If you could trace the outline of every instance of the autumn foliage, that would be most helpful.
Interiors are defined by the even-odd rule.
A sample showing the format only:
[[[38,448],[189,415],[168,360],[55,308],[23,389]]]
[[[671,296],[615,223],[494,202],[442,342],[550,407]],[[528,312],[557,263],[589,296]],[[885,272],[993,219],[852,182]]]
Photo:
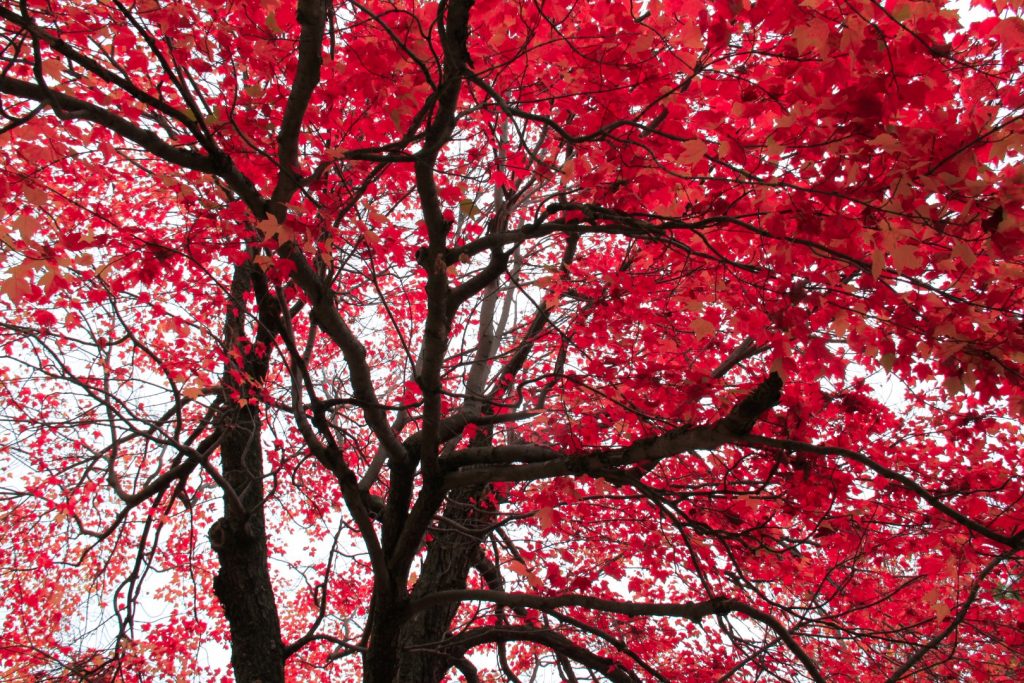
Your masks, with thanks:
[[[440,0],[6,0],[0,4],[0,547],[0,679],[7,681],[349,681],[418,683],[508,681],[1020,681],[1024,675],[1024,82],[1024,8],[1019,0],[983,0],[951,7],[929,0]]]

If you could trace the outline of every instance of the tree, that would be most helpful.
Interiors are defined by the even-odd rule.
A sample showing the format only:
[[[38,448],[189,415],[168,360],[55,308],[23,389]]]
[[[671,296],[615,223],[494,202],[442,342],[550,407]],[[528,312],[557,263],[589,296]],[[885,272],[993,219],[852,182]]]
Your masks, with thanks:
[[[938,2],[901,0],[659,1],[335,0],[23,0],[3,4],[2,105],[2,457],[0,577],[5,593],[0,663],[10,681],[333,680],[392,682],[568,680],[1018,680],[1024,670],[1024,472],[1020,422],[1024,408],[1024,150],[1021,3],[985,0],[971,21]],[[218,645],[230,649],[230,671],[208,653]]]

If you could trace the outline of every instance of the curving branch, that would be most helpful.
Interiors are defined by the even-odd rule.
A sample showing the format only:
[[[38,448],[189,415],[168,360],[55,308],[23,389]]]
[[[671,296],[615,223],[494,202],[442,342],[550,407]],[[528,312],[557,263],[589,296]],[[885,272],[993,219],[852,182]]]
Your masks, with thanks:
[[[996,556],[989,561],[975,579],[966,598],[958,611],[939,632],[922,644],[887,678],[885,683],[896,683],[911,673],[919,661],[929,652],[936,648],[957,629],[966,618],[979,593],[984,582],[1000,564],[1016,553],[1012,550]]]
[[[551,630],[525,626],[494,626],[470,630],[448,641],[446,645],[449,652],[463,653],[476,646],[491,643],[500,645],[511,642],[531,642],[548,648],[559,655],[603,676],[616,683],[639,683],[641,679],[634,673],[619,662],[591,652],[587,649],[576,644],[563,635]]]
[[[901,485],[918,496],[936,510],[976,533],[1000,544],[1011,548],[1020,549],[1024,540],[1024,532],[1011,535],[1003,534],[973,519],[942,502],[939,496],[933,493],[909,476],[876,462],[861,452],[839,447],[811,444],[793,440],[772,438],[753,435],[748,435],[741,440],[745,444],[820,455],[837,455],[861,464],[876,473]]]
[[[695,622],[709,616],[726,616],[733,613],[744,615],[762,624],[776,634],[789,650],[803,665],[812,679],[822,683],[826,681],[817,664],[796,640],[790,630],[778,619],[764,611],[740,601],[722,597],[700,602],[678,603],[639,603],[604,599],[581,595],[561,595],[547,596],[519,593],[507,593],[502,591],[465,589],[441,591],[412,602],[409,607],[410,614],[450,602],[481,601],[503,606],[535,609],[549,612],[559,608],[574,607],[631,616],[658,616],[683,618]]]
[[[300,183],[300,174],[298,158],[300,133],[303,120],[314,91],[319,82],[322,63],[323,40],[326,24],[327,14],[324,0],[300,0],[298,4],[297,17],[301,27],[298,49],[298,62],[277,138],[278,150],[278,177],[271,201],[275,204],[283,204],[293,195]]]
[[[451,488],[481,483],[527,481],[571,475],[587,475],[601,477],[618,468],[641,463],[653,463],[686,451],[714,450],[726,444],[742,442],[760,416],[778,403],[781,395],[782,380],[776,373],[772,373],[750,394],[738,403],[725,417],[710,425],[695,427],[682,427],[657,436],[639,440],[629,446],[576,453],[566,453],[545,446],[521,445],[464,448],[442,459],[446,487]]]
[[[107,109],[97,105],[35,83],[27,82],[0,74],[0,93],[36,102],[53,108],[61,118],[85,120],[107,128],[141,147],[146,151],[167,162],[188,169],[213,174],[220,170],[217,160],[180,147],[175,147],[155,133],[141,128]]]

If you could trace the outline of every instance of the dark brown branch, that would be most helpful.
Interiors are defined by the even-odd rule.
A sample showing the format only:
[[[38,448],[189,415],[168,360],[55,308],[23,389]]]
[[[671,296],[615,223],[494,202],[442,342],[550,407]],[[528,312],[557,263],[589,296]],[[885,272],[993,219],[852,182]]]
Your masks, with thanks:
[[[475,629],[462,634],[449,641],[449,647],[458,652],[465,652],[476,646],[489,643],[502,644],[510,642],[531,642],[545,646],[560,655],[604,676],[615,683],[638,683],[640,679],[636,675],[613,660],[593,653],[587,649],[574,643],[566,637],[552,630],[523,626],[495,626]]]
[[[716,449],[725,444],[741,442],[759,417],[774,406],[779,400],[782,383],[777,373],[773,373],[732,409],[728,415],[711,425],[679,428],[654,437],[639,440],[626,447],[576,453],[565,453],[545,446],[523,445],[470,448],[459,450],[442,460],[446,472],[445,485],[450,488],[489,482],[528,481],[562,476],[587,474],[600,477],[617,468],[640,463],[653,463],[683,452]]]
[[[878,463],[862,453],[840,447],[816,445],[793,440],[771,438],[751,435],[743,438],[741,443],[799,452],[840,456],[860,464],[892,481],[897,482],[921,498],[938,511],[978,534],[1011,548],[1019,548],[1024,537],[1024,532],[1011,536],[998,532],[979,522],[975,521],[941,501],[939,496],[932,493],[911,477]]]
[[[463,657],[455,661],[454,666],[464,677],[467,683],[480,683],[479,673],[476,667],[468,658]]]
[[[40,85],[23,81],[6,76],[0,76],[0,92],[51,106],[59,107],[62,117],[73,119],[87,120],[109,129],[154,155],[172,164],[193,170],[214,174],[218,172],[218,163],[210,157],[198,154],[189,150],[173,146],[151,131],[147,131],[99,106]]]
[[[781,396],[782,382],[781,377],[773,371],[764,382],[735,406],[726,417],[717,424],[733,435],[744,435],[749,433],[762,414],[778,404]]]
[[[950,619],[946,626],[916,650],[912,654],[903,664],[886,679],[886,683],[895,683],[904,678],[925,655],[936,648],[957,629],[964,620],[975,601],[985,579],[1004,561],[1016,552],[1012,550],[996,556],[983,568],[974,581],[968,595],[954,617]]]
[[[298,0],[297,19],[301,26],[298,50],[298,62],[277,138],[278,148],[278,177],[272,200],[276,204],[286,202],[298,187],[300,174],[298,158],[299,139],[302,123],[313,93],[319,81],[322,62],[323,37],[326,24],[325,0]]]
[[[506,593],[501,591],[464,589],[441,591],[412,602],[408,608],[411,613],[449,602],[481,601],[509,607],[517,607],[550,611],[561,608],[574,607],[631,616],[662,616],[683,618],[695,622],[709,616],[724,616],[734,613],[741,614],[761,623],[777,635],[797,659],[802,663],[813,680],[824,683],[826,679],[822,675],[817,665],[798,643],[789,630],[775,617],[755,607],[734,599],[718,598],[700,602],[678,603],[639,603],[604,599],[581,595],[567,595],[545,596],[520,593]]]
[[[107,82],[123,90],[138,101],[190,128],[192,123],[188,116],[162,99],[144,91],[129,80],[105,67],[94,59],[80,52],[58,36],[52,34],[28,18],[15,13],[8,9],[0,7],[0,17],[8,21],[45,43],[56,52]]]
[[[415,184],[428,238],[425,257],[427,309],[416,379],[423,393],[421,440],[418,456],[425,487],[410,512],[408,505],[412,498],[414,472],[399,468],[392,468],[392,488],[384,518],[384,546],[391,554],[393,567],[407,567],[417,552],[424,532],[443,498],[438,461],[442,404],[441,375],[447,350],[451,316],[448,300],[450,290],[444,260],[451,223],[445,220],[434,174],[434,167],[441,149],[450,141],[455,125],[460,93],[468,56],[467,49],[469,14],[473,0],[451,0],[438,6],[438,28],[444,53],[442,76],[433,97],[436,103],[432,121],[426,126],[422,149],[417,153],[414,165]]]
[[[439,152],[450,139],[455,126],[457,109],[468,57],[467,48],[469,16],[472,0],[453,0],[439,5],[438,28],[444,53],[442,74],[433,97],[436,102],[432,119],[424,132],[423,148],[417,153],[414,166],[416,187],[428,236],[425,266],[427,270],[427,312],[419,361],[420,367],[418,381],[424,394],[423,419],[423,439],[420,458],[424,477],[429,479],[437,476],[437,452],[441,405],[441,386],[440,375],[447,345],[450,321],[455,312],[448,305],[449,289],[445,265],[446,242],[451,225],[445,219],[434,176],[434,168]]]
[[[711,373],[711,377],[715,379],[719,379],[723,377],[733,368],[745,360],[760,354],[771,348],[767,345],[757,345],[752,337],[746,337]]]
[[[297,265],[292,279],[309,297],[311,308],[310,314],[319,326],[341,350],[350,373],[350,381],[354,398],[359,402],[368,425],[391,457],[403,460],[407,457],[405,449],[394,433],[374,389],[374,385],[366,358],[366,349],[349,327],[335,305],[334,294],[321,280],[301,250],[292,241],[282,247],[281,254]]]
[[[446,441],[459,435],[467,425],[487,426],[515,422],[528,419],[537,415],[540,411],[522,411],[513,413],[475,415],[464,412],[459,412],[443,419],[440,426],[440,437],[442,441]],[[411,452],[418,450],[422,435],[419,431],[407,437],[404,443],[405,448]]]

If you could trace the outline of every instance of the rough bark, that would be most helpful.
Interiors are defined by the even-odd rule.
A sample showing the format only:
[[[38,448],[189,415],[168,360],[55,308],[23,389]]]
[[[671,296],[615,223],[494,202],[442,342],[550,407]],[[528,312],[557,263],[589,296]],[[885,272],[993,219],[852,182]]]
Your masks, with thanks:
[[[252,388],[266,377],[268,358],[242,351],[247,347],[245,331],[246,293],[254,288],[253,272],[247,264],[235,269],[224,331],[224,345],[230,358],[235,358],[223,374],[222,384],[228,406],[219,417],[218,424],[224,436],[220,447],[224,516],[214,524],[209,533],[211,544],[218,556],[220,567],[214,582],[214,591],[222,606],[231,631],[234,674],[237,683],[284,683],[284,651],[278,612],[269,573],[263,487],[263,453],[260,440],[261,418],[259,408],[248,401]],[[259,318],[255,340],[257,344],[269,344],[279,326],[279,313],[257,287]]]
[[[482,501],[487,492],[487,487],[470,487],[451,492],[443,516],[438,524],[422,567],[422,572],[412,592],[412,601],[440,591],[464,588],[474,559],[479,552],[480,544],[491,527],[493,520]],[[448,635],[458,606],[457,601],[413,614],[404,625],[399,635],[400,649],[398,679],[404,683],[438,683],[455,663],[442,645]]]
[[[214,582],[214,588],[229,623],[232,641],[232,663],[238,683],[275,683],[284,681],[284,655],[278,615],[267,564],[267,542],[262,501],[262,452],[258,435],[259,420],[255,409],[243,408],[235,411],[221,447],[225,478],[237,495],[237,500],[227,499],[225,515],[210,531],[211,541],[220,561],[220,568]]]

